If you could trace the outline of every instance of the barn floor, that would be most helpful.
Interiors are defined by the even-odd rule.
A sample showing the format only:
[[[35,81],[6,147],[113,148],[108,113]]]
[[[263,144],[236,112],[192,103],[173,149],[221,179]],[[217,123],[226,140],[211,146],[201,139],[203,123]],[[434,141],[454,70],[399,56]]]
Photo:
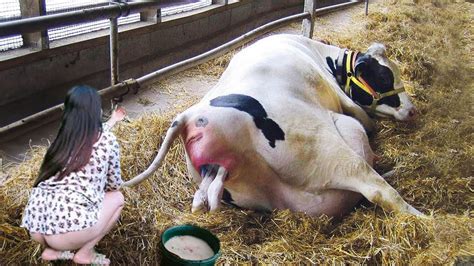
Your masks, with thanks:
[[[309,217],[305,214],[279,210],[266,214],[226,207],[214,214],[190,214],[190,207],[195,188],[186,172],[182,144],[175,142],[162,167],[146,182],[135,188],[124,188],[126,204],[118,226],[99,243],[98,250],[111,258],[113,264],[128,265],[157,265],[161,254],[157,252],[160,233],[168,227],[179,224],[192,223],[209,229],[220,238],[223,249],[218,264],[343,264],[440,265],[459,263],[474,264],[473,173],[474,162],[472,98],[474,87],[472,69],[473,35],[473,4],[457,1],[402,1],[380,1],[370,7],[370,17],[363,16],[363,4],[358,6],[318,19],[315,32],[317,38],[325,39],[336,45],[363,50],[373,41],[379,41],[387,45],[389,56],[399,63],[406,88],[421,113],[416,123],[408,124],[379,119],[371,143],[375,151],[382,159],[377,162],[376,170],[380,172],[395,169],[397,174],[387,180],[408,202],[426,214],[427,219],[387,212],[366,201],[343,220],[332,220],[326,217]],[[234,52],[232,52],[224,56],[170,78],[154,84],[134,97],[126,98],[124,105],[133,119],[128,123],[122,123],[114,130],[121,144],[123,177],[127,179],[144,170],[154,155],[173,115],[199,99],[217,80]],[[38,170],[45,147],[38,147],[29,152],[28,160],[9,169],[8,174],[12,176],[0,189],[0,259],[0,265],[40,263],[40,247],[29,240],[27,232],[18,226],[32,181]],[[300,25],[295,23],[277,32],[298,32]],[[151,113],[138,117],[143,111]]]

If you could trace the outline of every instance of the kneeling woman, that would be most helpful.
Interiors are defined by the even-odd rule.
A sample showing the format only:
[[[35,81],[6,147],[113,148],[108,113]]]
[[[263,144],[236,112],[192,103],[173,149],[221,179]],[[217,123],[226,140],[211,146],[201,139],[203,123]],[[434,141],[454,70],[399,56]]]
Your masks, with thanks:
[[[105,256],[94,251],[94,247],[114,225],[119,217],[124,203],[123,194],[118,190],[122,183],[119,156],[119,145],[114,135],[109,130],[116,122],[122,120],[126,113],[122,108],[114,112],[110,120],[102,125],[101,118],[101,99],[95,89],[85,86],[77,86],[70,90],[65,100],[65,108],[59,131],[56,138],[47,151],[41,166],[39,174],[35,182],[23,216],[22,225],[30,231],[31,237],[45,248],[42,254],[44,260],[70,259],[79,264],[98,264],[107,265],[111,262]],[[78,250],[74,255],[69,250]]]

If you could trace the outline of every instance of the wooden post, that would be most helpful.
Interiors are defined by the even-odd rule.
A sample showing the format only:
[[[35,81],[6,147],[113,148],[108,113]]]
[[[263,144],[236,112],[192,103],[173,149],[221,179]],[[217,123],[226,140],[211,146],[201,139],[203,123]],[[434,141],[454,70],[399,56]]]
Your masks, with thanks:
[[[228,0],[212,0],[212,4],[221,4],[226,5],[228,4]]]
[[[119,82],[119,71],[118,42],[118,18],[111,18],[110,21],[110,61],[111,83],[111,87]]]
[[[162,16],[161,12],[161,8],[158,9],[154,8],[156,9],[149,9],[140,13],[140,21],[143,21],[157,23],[161,22]],[[138,0],[141,2],[149,2],[149,0]],[[161,3],[161,0],[155,0],[155,2]]]
[[[21,17],[24,18],[34,17],[44,15],[46,14],[46,9],[45,0],[20,0]],[[40,50],[45,49],[49,49],[49,40],[47,30],[43,30],[43,31],[31,33],[26,33],[22,34],[24,46],[29,47],[33,49],[38,49]]]
[[[304,19],[302,23],[302,32],[303,36],[310,38],[312,38],[313,34],[314,23],[315,17],[316,4],[316,0],[305,0],[304,3],[304,12],[309,12],[310,14],[310,18]]]

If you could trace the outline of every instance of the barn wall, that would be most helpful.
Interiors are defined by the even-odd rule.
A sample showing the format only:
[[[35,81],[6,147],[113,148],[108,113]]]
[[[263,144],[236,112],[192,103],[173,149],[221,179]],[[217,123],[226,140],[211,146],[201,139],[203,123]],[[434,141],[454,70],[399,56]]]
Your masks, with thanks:
[[[285,16],[302,12],[303,0],[261,0],[257,1],[244,0],[223,6],[214,5],[201,10],[163,18],[162,22],[156,24],[145,22],[120,27],[119,46],[120,79],[136,78],[155,70],[209,50],[263,24]],[[68,89],[77,84],[85,84],[98,88],[104,88],[110,85],[108,37],[108,31],[102,31],[51,43],[51,49],[34,52],[21,50],[0,56],[0,96],[0,127],[62,102]],[[327,0],[319,2],[322,7],[330,2],[339,3],[341,0]]]

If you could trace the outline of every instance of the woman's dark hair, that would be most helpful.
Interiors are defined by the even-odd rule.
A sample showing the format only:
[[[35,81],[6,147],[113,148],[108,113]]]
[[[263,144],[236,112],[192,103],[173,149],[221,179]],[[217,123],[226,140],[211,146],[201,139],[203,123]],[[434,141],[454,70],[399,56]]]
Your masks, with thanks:
[[[56,138],[47,151],[43,161],[37,178],[34,184],[34,188],[41,182],[57,174],[57,180],[61,180],[65,176],[84,167],[89,162],[92,151],[93,145],[98,139],[102,132],[101,111],[101,100],[99,95],[96,90],[88,86],[76,86],[69,91],[66,97],[64,105],[64,111],[61,124]]]

